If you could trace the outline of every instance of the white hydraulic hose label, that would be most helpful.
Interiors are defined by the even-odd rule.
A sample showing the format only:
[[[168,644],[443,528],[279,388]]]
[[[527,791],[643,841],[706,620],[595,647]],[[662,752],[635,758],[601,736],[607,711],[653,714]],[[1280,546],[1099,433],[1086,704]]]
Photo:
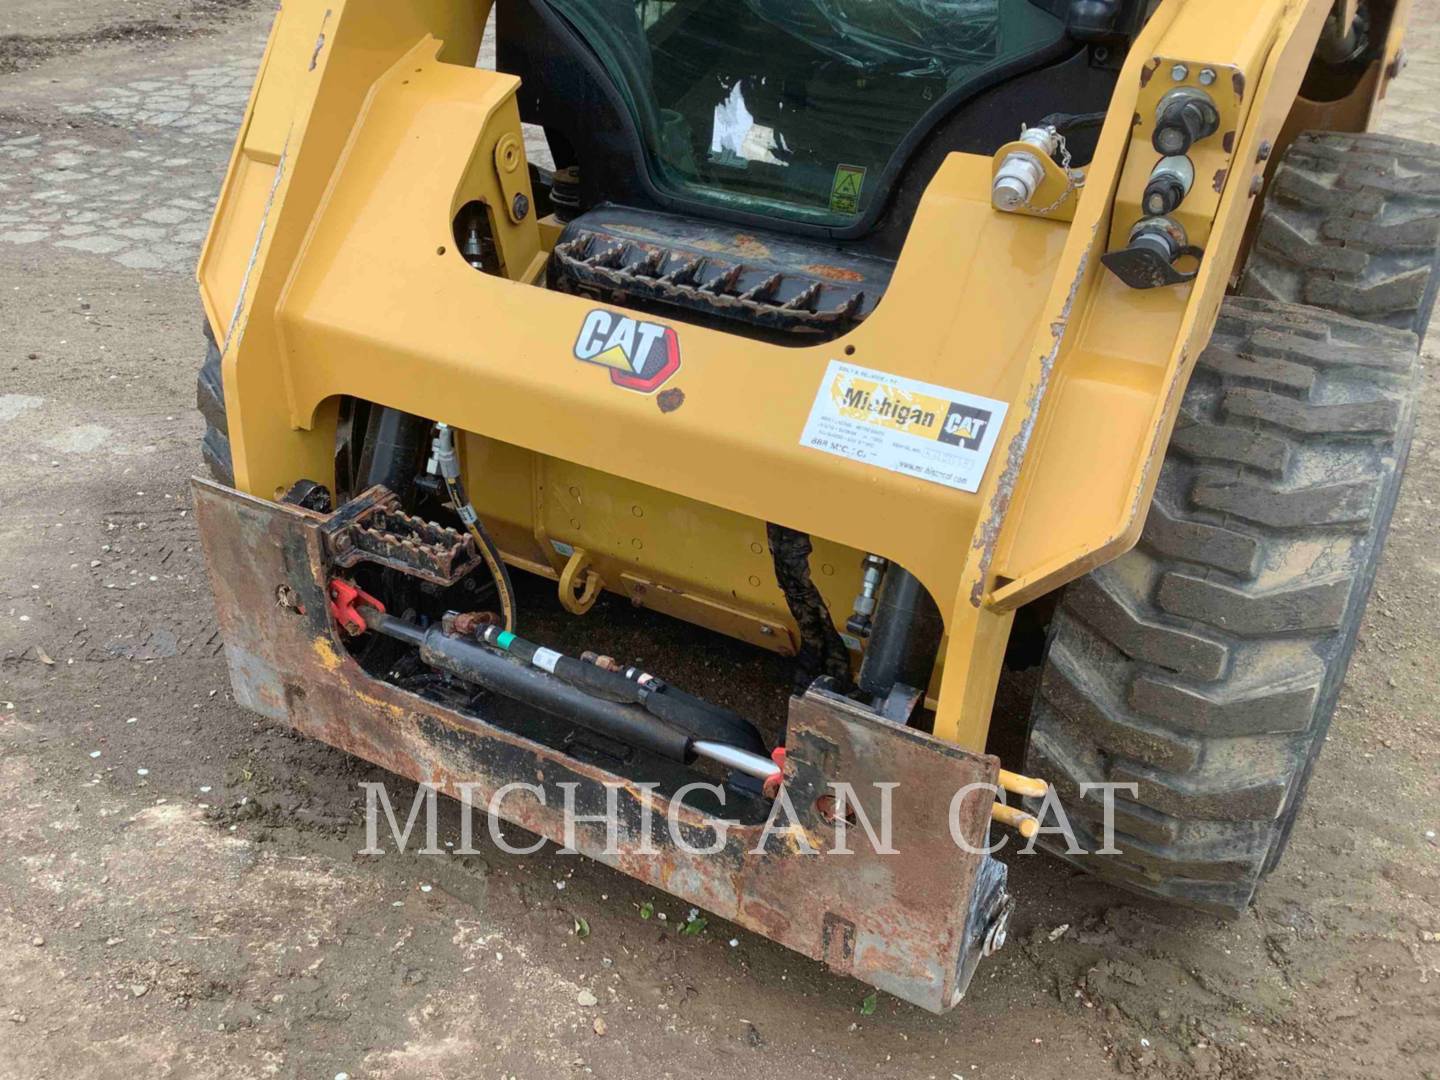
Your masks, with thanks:
[[[536,649],[532,661],[533,665],[554,675],[558,662],[563,658],[563,654],[550,649],[541,647]]]

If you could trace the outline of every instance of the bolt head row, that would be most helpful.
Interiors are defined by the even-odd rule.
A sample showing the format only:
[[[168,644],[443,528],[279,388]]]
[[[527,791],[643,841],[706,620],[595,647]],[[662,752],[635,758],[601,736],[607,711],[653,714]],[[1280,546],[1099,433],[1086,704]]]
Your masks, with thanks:
[[[1171,76],[1173,81],[1177,83],[1185,82],[1189,77],[1190,72],[1188,66],[1182,63],[1177,63],[1172,69]],[[1198,80],[1202,86],[1211,86],[1218,80],[1218,74],[1214,69],[1206,67],[1199,72]]]

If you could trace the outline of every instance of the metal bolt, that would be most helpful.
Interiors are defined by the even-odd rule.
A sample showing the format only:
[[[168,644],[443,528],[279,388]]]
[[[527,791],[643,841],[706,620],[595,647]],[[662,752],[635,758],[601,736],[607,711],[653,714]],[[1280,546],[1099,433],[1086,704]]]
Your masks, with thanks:
[[[1187,66],[1183,64],[1176,64],[1172,69],[1171,74],[1173,81],[1178,82],[1185,82],[1189,75],[1189,70]]]
[[[764,636],[772,636],[774,632],[773,628],[767,625],[762,625],[760,628],[760,633]]]
[[[1005,911],[989,927],[981,949],[982,956],[988,957],[992,956],[1003,948],[1007,941],[1009,913]]]
[[[1264,180],[1263,175],[1256,175],[1252,180],[1250,190],[1250,194],[1254,196],[1259,194],[1263,188],[1264,184]]]
[[[516,220],[524,220],[529,212],[530,205],[529,200],[525,194],[521,193],[517,193],[514,198],[512,205],[513,215]]]
[[[1211,68],[1205,68],[1200,73],[1198,77],[1201,85],[1206,86],[1211,86],[1216,82],[1218,77],[1215,70]]]
[[[1273,150],[1273,144],[1268,140],[1264,140],[1260,145],[1257,152],[1257,161],[1262,162],[1268,161],[1272,154]]]

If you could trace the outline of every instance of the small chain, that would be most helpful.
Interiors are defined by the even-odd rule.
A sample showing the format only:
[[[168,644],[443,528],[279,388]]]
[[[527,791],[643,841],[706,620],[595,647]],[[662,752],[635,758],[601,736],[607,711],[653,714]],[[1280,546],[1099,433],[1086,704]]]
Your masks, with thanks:
[[[1033,212],[1040,215],[1048,215],[1057,209],[1074,193],[1082,189],[1085,183],[1084,172],[1070,169],[1072,158],[1065,137],[1053,128],[1049,129],[1055,134],[1061,159],[1060,164],[1067,177],[1067,186],[1057,198],[1048,206],[1041,208],[1029,207]]]

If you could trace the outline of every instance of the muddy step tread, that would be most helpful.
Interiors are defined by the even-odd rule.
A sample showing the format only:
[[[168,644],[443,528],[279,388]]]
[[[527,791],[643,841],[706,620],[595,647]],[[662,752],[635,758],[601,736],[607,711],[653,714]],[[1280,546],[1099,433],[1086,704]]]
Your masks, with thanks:
[[[1300,434],[1393,434],[1398,420],[1400,403],[1392,399],[1382,399],[1333,404],[1318,404],[1290,397],[1276,392],[1243,386],[1227,389],[1222,407],[1229,416],[1253,419]]]
[[[1169,572],[1163,576],[1155,597],[1159,608],[1172,616],[1209,625],[1243,637],[1336,629],[1342,624],[1352,580],[1342,575],[1313,582],[1304,581],[1272,589],[1258,589],[1207,579],[1182,572]]]
[[[1254,572],[1260,543],[1257,537],[1229,527],[1189,519],[1172,510],[1157,498],[1153,503],[1144,528],[1143,543],[1147,549],[1159,555],[1211,567],[1237,575],[1248,575]]]
[[[1365,526],[1374,516],[1376,493],[1369,481],[1350,481],[1314,484],[1297,488],[1287,489],[1257,478],[1223,482],[1200,482],[1195,485],[1191,497],[1196,507],[1235,517],[1256,525],[1277,529],[1297,529],[1316,526]]]
[[[1214,424],[1192,421],[1177,426],[1172,436],[1171,446],[1197,459],[1215,461],[1227,461],[1250,466],[1263,472],[1282,473],[1291,457],[1291,444],[1281,436],[1260,430],[1240,431]]]
[[[1049,706],[1067,717],[1072,726],[1084,729],[1089,742],[1109,754],[1152,761],[1177,770],[1189,769],[1200,761],[1201,752],[1200,739],[1129,712],[1123,699],[1097,675],[1093,665],[1075,657],[1061,645],[1053,649],[1041,681],[1039,695]]]
[[[1086,623],[1130,657],[1200,679],[1216,679],[1226,670],[1230,651],[1224,643],[1190,626],[1167,622],[1149,615],[1134,602],[1125,583],[1102,570],[1077,583],[1070,597],[1067,612]]]
[[[1186,684],[1164,674],[1141,670],[1134,674],[1126,704],[1138,716],[1185,733],[1211,737],[1304,732],[1310,725],[1324,680],[1324,671],[1305,672],[1283,681],[1236,686],[1223,684],[1203,685]]]

